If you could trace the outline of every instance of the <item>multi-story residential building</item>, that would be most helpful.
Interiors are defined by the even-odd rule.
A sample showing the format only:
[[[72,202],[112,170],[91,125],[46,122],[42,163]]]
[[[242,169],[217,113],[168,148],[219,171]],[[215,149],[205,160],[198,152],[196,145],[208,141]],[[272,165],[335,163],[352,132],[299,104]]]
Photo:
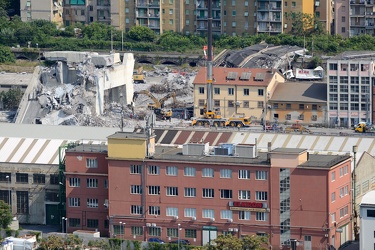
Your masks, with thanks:
[[[20,0],[20,6],[21,20],[25,22],[41,19],[50,21],[56,23],[58,27],[63,25],[63,0]]]
[[[374,6],[375,8],[374,0],[350,0],[349,5],[350,3],[349,12],[350,18],[349,22],[350,28],[350,37],[359,35],[368,34],[374,36],[375,34],[375,15]]]
[[[284,12],[284,27],[283,33],[287,33],[291,31],[292,27],[292,21],[291,16],[295,13],[302,13],[307,14],[313,17],[315,13],[314,10],[315,3],[314,5],[314,0],[287,0],[289,1],[284,1],[283,14]],[[287,16],[289,16],[289,18],[285,18]],[[310,27],[305,27],[308,28]]]
[[[215,109],[220,109],[221,113],[223,117],[230,117],[239,114],[243,114],[246,116],[251,116],[254,120],[269,119],[268,102],[272,96],[277,84],[284,82],[284,77],[277,71],[270,69],[250,68],[219,68],[213,67],[213,105]],[[194,80],[194,105],[195,109],[194,114],[198,118],[200,115],[200,109],[203,108],[207,100],[207,89],[206,85],[207,71],[203,66],[199,71]]]
[[[315,0],[314,3],[315,10],[314,10],[316,18],[322,23],[323,29],[324,30],[329,34],[331,34],[332,33],[334,29],[333,24],[334,26],[334,14],[333,9],[334,11],[334,6],[333,6],[337,1],[331,2],[333,1],[327,0]]]
[[[334,1],[334,10],[335,8],[334,15],[334,25],[332,34],[333,33],[339,35],[340,35],[344,38],[348,38],[350,34],[350,29],[349,24],[350,20],[349,3],[345,1]]]
[[[278,34],[283,33],[283,17],[282,6],[283,0],[262,0],[256,2],[257,7],[254,15],[256,15],[256,22],[257,28],[256,32],[261,33]],[[287,3],[287,1],[284,2]]]
[[[166,241],[180,237],[189,239],[194,245],[203,245],[216,238],[218,234],[232,234],[238,237],[246,235],[268,235],[273,248],[289,244],[291,239],[295,239],[309,249],[316,249],[330,245],[339,246],[338,231],[342,231],[341,236],[350,239],[350,176],[349,172],[351,160],[350,155],[320,155],[310,154],[304,149],[278,148],[272,149],[270,142],[268,152],[259,153],[255,144],[223,145],[211,149],[207,143],[183,145],[182,149],[177,147],[155,145],[155,137],[142,134],[118,132],[108,137],[108,151],[87,145],[81,145],[66,150],[67,169],[75,166],[74,172],[69,172],[69,177],[80,177],[80,184],[67,189],[67,201],[80,197],[80,202],[73,200],[73,206],[67,209],[67,217],[76,224],[69,224],[69,232],[79,229],[90,230],[96,229],[113,237],[128,239],[146,240],[150,237],[159,237]],[[95,191],[84,186],[88,179],[99,179]],[[109,189],[100,182],[108,177]],[[105,203],[107,191],[109,207],[106,211]],[[92,202],[88,199],[93,199],[98,207],[91,207]],[[108,210],[108,221],[104,214]]]
[[[327,122],[326,118],[327,116],[326,95],[327,87],[326,83],[300,82],[287,82],[278,84],[273,95],[269,100],[270,110],[270,122],[291,123],[295,123],[296,121],[307,124],[326,124]],[[293,88],[293,92],[289,91]]]
[[[374,73],[374,65],[373,61],[375,54],[370,52],[363,51],[365,52],[355,51],[357,52],[345,52],[328,60],[327,63],[327,95],[328,117],[328,123],[332,126],[350,127],[362,121],[373,123],[373,108],[372,104],[373,94],[373,87],[375,82]]]
[[[372,191],[368,193],[362,198],[360,205],[360,221],[361,225],[360,230],[360,235],[359,239],[360,249],[370,249],[374,247],[375,243],[374,235],[375,219],[374,221],[375,213],[375,191]]]

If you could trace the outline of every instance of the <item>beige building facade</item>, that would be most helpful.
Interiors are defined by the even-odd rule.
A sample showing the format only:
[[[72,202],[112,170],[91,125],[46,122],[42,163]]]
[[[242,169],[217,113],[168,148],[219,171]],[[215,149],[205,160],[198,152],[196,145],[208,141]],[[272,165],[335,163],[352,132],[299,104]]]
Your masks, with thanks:
[[[55,22],[57,26],[63,26],[63,0],[20,0],[20,9],[21,19],[23,22],[27,22],[40,19]]]

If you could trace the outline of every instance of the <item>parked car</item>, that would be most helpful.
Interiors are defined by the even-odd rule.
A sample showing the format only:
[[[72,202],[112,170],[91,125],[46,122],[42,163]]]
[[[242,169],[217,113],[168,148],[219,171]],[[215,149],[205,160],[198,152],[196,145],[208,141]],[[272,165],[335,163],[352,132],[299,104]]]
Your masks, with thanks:
[[[158,243],[162,244],[166,243],[162,240],[158,238],[150,238],[149,237],[148,242],[153,243]]]
[[[190,245],[190,244],[189,240],[183,239],[179,239],[181,240],[176,240],[169,242],[172,244],[178,244],[179,241],[180,243],[180,245]]]

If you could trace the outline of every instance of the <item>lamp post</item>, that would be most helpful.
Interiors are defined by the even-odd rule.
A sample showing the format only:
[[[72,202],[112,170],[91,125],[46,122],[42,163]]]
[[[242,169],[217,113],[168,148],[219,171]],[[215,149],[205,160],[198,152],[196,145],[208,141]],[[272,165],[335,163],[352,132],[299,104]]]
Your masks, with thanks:
[[[178,227],[178,250],[180,250],[180,228],[181,224],[179,222]]]
[[[358,233],[357,220],[356,201],[356,154],[359,146],[355,145],[353,147],[353,162],[352,181],[352,188],[353,192],[352,197],[352,207],[353,225],[353,240],[358,240]]]
[[[8,202],[10,209],[11,213],[12,211],[11,202],[11,198],[10,183],[10,176],[8,175],[6,176],[8,187]]]
[[[64,225],[65,227],[65,233],[67,233],[67,219],[69,218],[63,217],[62,218],[62,233],[64,233]]]

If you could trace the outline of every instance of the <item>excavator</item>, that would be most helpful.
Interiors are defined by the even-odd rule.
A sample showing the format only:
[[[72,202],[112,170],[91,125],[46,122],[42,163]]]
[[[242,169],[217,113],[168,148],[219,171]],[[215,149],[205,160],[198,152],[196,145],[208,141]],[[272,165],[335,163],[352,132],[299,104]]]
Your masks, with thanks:
[[[133,105],[140,94],[143,94],[148,96],[154,102],[148,104],[148,109],[153,110],[158,119],[165,120],[171,120],[172,116],[172,110],[164,110],[164,102],[170,98],[173,98],[174,104],[176,101],[176,93],[174,92],[169,93],[165,96],[159,100],[154,96],[152,95],[150,91],[146,90],[140,90],[142,91],[134,92],[133,97]]]

